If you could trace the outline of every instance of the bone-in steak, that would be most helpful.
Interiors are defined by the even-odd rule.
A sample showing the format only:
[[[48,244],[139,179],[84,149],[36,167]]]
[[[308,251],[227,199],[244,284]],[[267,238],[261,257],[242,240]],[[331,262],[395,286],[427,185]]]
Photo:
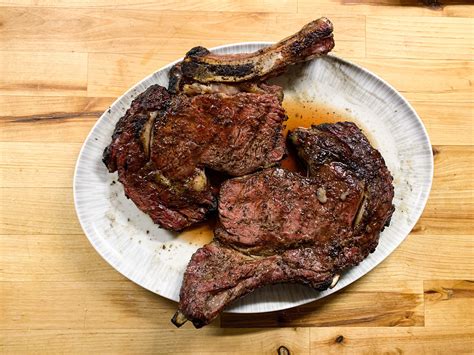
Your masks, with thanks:
[[[181,290],[179,309],[173,320],[178,326],[187,318],[198,328],[211,322],[227,304],[265,285],[286,282],[294,282],[308,285],[318,290],[326,289],[337,282],[341,271],[357,264],[376,248],[380,232],[389,221],[393,211],[393,193],[392,178],[379,152],[370,146],[369,142],[355,124],[345,122],[315,126],[310,129],[296,129],[288,136],[309,169],[310,178],[278,168],[267,169],[255,174],[226,181],[220,190],[219,207],[219,221],[215,233],[215,240],[197,251],[193,256],[186,270]]]
[[[175,66],[170,73],[170,91],[179,91],[189,83],[235,83],[258,82],[281,73],[290,65],[301,62],[326,54],[334,48],[333,26],[329,19],[323,17],[307,24],[297,33],[275,44],[252,53],[217,55],[202,47],[195,47],[189,51],[183,61]]]
[[[232,176],[240,176],[271,166],[280,161],[286,152],[283,134],[283,123],[287,119],[281,104],[283,96],[282,87],[267,85],[263,80],[284,70],[286,66],[328,53],[333,48],[332,25],[328,19],[322,18],[307,25],[298,33],[274,45],[253,53],[234,55],[216,55],[201,47],[191,49],[183,62],[171,69],[169,90],[154,84],[133,101],[130,108],[118,123],[112,137],[112,143],[106,148],[103,159],[110,172],[118,171],[119,180],[123,185],[127,196],[156,223],[167,229],[178,231],[205,219],[207,214],[216,208],[218,188],[211,183],[208,172],[217,171]]]
[[[283,123],[287,118],[275,93],[237,93],[233,95],[217,94],[205,94],[189,97],[183,94],[172,95],[164,88],[155,84],[134,100],[131,107],[117,125],[111,143],[104,152],[104,161],[111,172],[118,170],[119,180],[124,186],[126,194],[143,211],[150,215],[155,222],[170,230],[180,230],[205,218],[206,214],[216,206],[217,189],[208,180],[204,169],[208,168],[233,176],[240,176],[274,164],[283,158],[286,152],[283,134]]]

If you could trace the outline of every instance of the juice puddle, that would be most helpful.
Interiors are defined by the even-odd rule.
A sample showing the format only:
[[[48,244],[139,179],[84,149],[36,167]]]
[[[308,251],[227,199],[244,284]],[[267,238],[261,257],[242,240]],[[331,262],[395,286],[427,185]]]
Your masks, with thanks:
[[[191,227],[185,230],[178,235],[178,239],[182,240],[195,245],[202,246],[211,242],[213,238],[213,231],[215,227],[216,221],[215,217],[211,217],[209,220],[198,224],[198,225]]]
[[[361,128],[371,144],[375,147],[374,140],[363,126],[352,117],[350,111],[343,111],[337,110],[328,106],[307,101],[301,101],[289,99],[285,99],[283,102],[283,106],[289,119],[286,122],[285,137],[289,131],[299,127],[308,128],[312,125],[316,125],[324,123],[332,123],[344,121],[354,122]],[[281,162],[281,166],[289,170],[305,174],[305,168],[298,162],[295,151],[290,145],[288,148],[289,152],[288,156]]]
[[[354,122],[362,129],[372,145],[375,147],[374,141],[363,126],[352,117],[349,111],[339,111],[327,106],[306,101],[300,101],[285,99],[283,103],[284,108],[288,117],[284,134],[287,135],[288,131],[300,127],[308,128],[312,125],[316,125],[324,123],[333,123],[343,121],[349,121]],[[178,235],[178,239],[182,240],[195,245],[202,246],[212,241],[216,220],[215,216],[206,221],[201,223],[182,232]],[[307,170],[296,160],[296,152],[289,146],[289,155],[281,162],[281,166],[289,170],[298,172],[305,175]]]

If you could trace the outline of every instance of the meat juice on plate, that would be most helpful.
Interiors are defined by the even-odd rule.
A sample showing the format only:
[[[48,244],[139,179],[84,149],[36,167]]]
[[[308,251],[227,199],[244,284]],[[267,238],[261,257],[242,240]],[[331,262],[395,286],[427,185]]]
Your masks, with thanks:
[[[364,128],[351,116],[350,112],[337,110],[328,106],[320,104],[316,104],[308,101],[284,100],[283,106],[289,119],[285,122],[286,128],[284,134],[287,135],[288,131],[292,130],[298,127],[303,127],[307,128],[312,125],[316,125],[324,123],[333,123],[343,121],[349,121],[354,122],[359,125],[362,130]],[[202,246],[212,241],[213,237],[213,232],[216,222],[215,217],[211,217],[210,219],[199,224],[186,229],[178,235],[179,239],[198,246]],[[282,167],[291,171],[295,171],[305,175],[307,170],[297,161],[296,152],[289,147],[289,154],[281,163]],[[374,140],[368,135],[369,140],[374,147]],[[367,130],[363,131],[367,136]]]
[[[216,222],[216,217],[211,217],[206,221],[190,227],[181,232],[178,236],[179,239],[198,246],[202,246],[211,242],[213,238],[213,232]]]

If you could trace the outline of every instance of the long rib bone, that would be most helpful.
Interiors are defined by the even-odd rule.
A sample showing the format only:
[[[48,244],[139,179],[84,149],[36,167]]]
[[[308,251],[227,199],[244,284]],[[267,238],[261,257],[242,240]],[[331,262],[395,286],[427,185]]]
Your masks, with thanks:
[[[260,81],[280,73],[285,70],[287,66],[326,54],[334,48],[333,31],[333,25],[328,19],[323,17],[307,24],[297,33],[275,44],[252,53],[225,55],[217,55],[202,47],[195,47],[189,51],[183,61],[174,67],[170,73],[170,90],[179,91],[185,83],[195,82],[206,83],[214,82],[229,83],[235,83],[253,80]]]

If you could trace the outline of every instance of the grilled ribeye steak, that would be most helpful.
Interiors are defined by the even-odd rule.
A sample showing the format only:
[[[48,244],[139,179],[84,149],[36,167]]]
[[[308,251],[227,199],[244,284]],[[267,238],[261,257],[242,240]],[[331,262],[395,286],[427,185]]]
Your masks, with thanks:
[[[295,145],[299,155],[309,168],[309,178],[278,168],[269,169],[250,175],[226,181],[221,188],[218,207],[219,219],[215,232],[215,240],[197,251],[193,256],[186,270],[180,294],[179,310],[173,320],[178,326],[187,318],[198,328],[211,322],[227,304],[265,285],[286,282],[306,284],[318,290],[322,290],[335,285],[342,270],[357,264],[376,248],[380,232],[389,221],[393,211],[392,199],[394,193],[391,176],[379,152],[370,146],[369,142],[355,124],[345,122],[315,126],[309,129],[298,128],[289,134],[289,141]]]
[[[334,48],[333,26],[329,19],[323,17],[307,24],[297,33],[275,44],[252,53],[221,55],[217,55],[202,47],[195,47],[188,52],[182,62],[171,68],[169,89],[174,92],[186,89],[186,85],[194,83],[229,83],[258,82],[281,73],[290,65],[305,61],[326,54]]]
[[[104,152],[104,161],[110,172],[118,170],[119,180],[124,186],[126,195],[158,224],[170,230],[179,230],[204,219],[208,212],[215,209],[218,189],[209,182],[205,172],[207,168],[233,176],[241,176],[272,165],[281,160],[286,153],[283,131],[283,123],[287,118],[275,92],[281,90],[278,86],[269,93],[238,93],[234,95],[218,94],[206,94],[189,97],[183,94],[171,94],[163,87],[155,84],[136,98],[127,112],[117,125],[110,144]]]
[[[218,188],[211,183],[206,170],[216,171],[232,176],[241,176],[275,164],[282,159],[286,152],[283,134],[283,126],[286,116],[282,107],[283,91],[281,87],[262,82],[268,75],[280,72],[288,65],[330,52],[334,44],[332,37],[332,26],[328,19],[320,19],[305,26],[302,31],[278,44],[254,53],[233,56],[211,54],[200,49],[191,50],[182,65],[175,66],[169,75],[171,92],[157,85],[152,86],[134,100],[130,108],[118,123],[112,137],[112,143],[106,148],[103,159],[110,172],[118,171],[119,180],[124,186],[126,195],[157,224],[169,230],[179,231],[206,218],[207,214],[216,208]],[[202,80],[204,71],[220,74],[213,79],[209,76]],[[251,68],[244,78],[240,75],[242,67]],[[225,80],[221,73],[226,68]],[[221,83],[224,81],[238,84]],[[199,64],[194,60],[199,57]]]

